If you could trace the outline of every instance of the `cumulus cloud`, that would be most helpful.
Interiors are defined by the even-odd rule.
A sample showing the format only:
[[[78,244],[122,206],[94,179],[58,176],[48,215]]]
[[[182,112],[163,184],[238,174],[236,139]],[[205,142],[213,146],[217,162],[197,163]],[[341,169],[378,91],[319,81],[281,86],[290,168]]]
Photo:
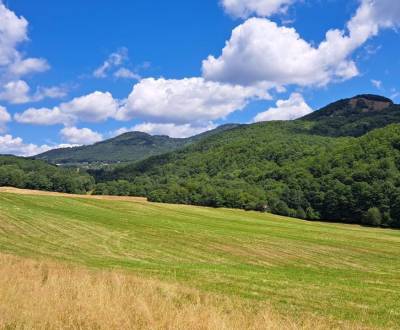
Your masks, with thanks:
[[[27,32],[28,24],[27,20],[23,17],[18,17],[15,13],[10,10],[0,1],[0,67],[7,67],[8,74],[14,75],[18,77],[34,72],[42,72],[47,70],[50,67],[45,59],[37,58],[30,58],[24,59],[20,52],[17,50],[17,46],[21,43],[28,40]]]
[[[0,132],[4,132],[6,128],[6,124],[11,121],[11,115],[8,113],[6,108],[2,106],[0,106]]]
[[[110,92],[102,92],[96,91],[96,92],[83,96],[75,98],[69,102],[61,103],[60,105],[50,109],[46,108],[30,108],[23,112],[15,114],[15,120],[20,123],[40,125],[52,125],[59,124],[70,125],[79,121],[94,122],[100,122],[109,118],[113,118],[116,114],[119,106],[118,101],[114,99]]]
[[[88,128],[81,128],[81,129],[74,127],[64,127],[60,132],[61,135],[63,139],[69,143],[75,144],[78,145],[85,145],[92,144],[96,142],[100,141],[104,138],[103,137],[100,133],[95,132]]]
[[[91,122],[98,122],[103,121],[111,117],[114,117],[118,108],[118,103],[113,97],[111,93],[107,92],[102,92],[96,91],[96,92],[83,96],[75,98],[71,101],[60,105],[60,109],[63,113],[74,116],[77,120]]]
[[[305,101],[302,95],[298,93],[292,93],[288,100],[278,100],[276,103],[276,107],[271,108],[264,112],[260,113],[254,118],[254,122],[266,121],[281,120],[293,120],[305,116],[313,111]]]
[[[266,86],[248,87],[206,81],[202,78],[189,78],[178,80],[148,78],[142,80],[136,84],[127,99],[122,101],[114,99],[110,93],[97,91],[87,95],[75,98],[52,108],[30,108],[21,113],[17,113],[14,117],[17,122],[28,124],[45,125],[62,124],[66,126],[71,126],[79,122],[100,122],[111,118],[126,121],[134,118],[158,124],[169,124],[166,126],[151,126],[155,129],[162,130],[172,129],[171,125],[175,125],[179,131],[178,135],[182,136],[191,132],[196,132],[207,129],[210,121],[222,118],[237,110],[243,109],[251,100],[260,99],[271,99],[266,90]]]
[[[16,46],[20,43],[27,40],[27,29],[28,23],[25,18],[16,16],[15,13],[7,9],[4,4],[0,0],[0,66],[10,65],[18,55],[18,51],[16,50]]]
[[[127,132],[134,131],[144,132],[153,135],[166,135],[173,138],[183,138],[190,137],[215,128],[217,126],[211,122],[204,126],[193,126],[190,124],[185,124],[179,125],[172,123],[150,123],[146,122],[134,126],[130,128],[121,128],[115,131],[113,135],[119,135]]]
[[[20,156],[32,156],[52,149],[53,148],[47,145],[43,145],[39,146],[34,144],[27,144],[19,137],[15,137],[15,139],[12,135],[6,134],[8,135],[0,136],[0,154],[10,154]]]
[[[243,109],[250,100],[259,99],[268,99],[269,97],[264,88],[254,87],[245,87],[236,85],[222,84],[216,82],[206,81],[202,78],[187,78],[179,80],[162,78],[158,79],[150,78],[142,80],[135,85],[125,104],[118,113],[117,118],[121,120],[128,120],[134,118],[139,118],[153,122],[162,123],[171,123],[180,124],[206,122],[225,117],[234,111]]]
[[[10,81],[4,84],[2,89],[0,87],[0,100],[8,101],[10,103],[17,104],[26,103],[30,101],[30,87],[25,81],[21,80],[15,81]]]
[[[17,122],[25,124],[42,125],[50,125],[63,124],[67,125],[72,124],[75,120],[73,116],[62,112],[59,107],[56,107],[52,109],[44,108],[30,108],[26,110],[22,113],[18,113],[14,115],[14,118]]]
[[[234,29],[230,38],[219,57],[209,56],[203,63],[202,71],[205,78],[209,80],[247,85],[262,82],[267,82],[282,85],[296,84],[301,86],[318,85],[325,85],[332,81],[349,79],[357,75],[358,71],[355,63],[350,57],[353,52],[370,38],[378,34],[380,29],[395,27],[400,23],[400,2],[394,2],[390,0],[364,0],[361,4],[353,18],[348,22],[346,30],[333,29],[328,31],[324,40],[316,47],[301,38],[295,29],[281,26],[267,19],[259,18],[251,18]]]
[[[5,84],[2,89],[0,87],[0,99],[8,102],[12,104],[20,104],[32,102],[37,102],[42,100],[46,98],[61,98],[67,95],[67,90],[64,88],[55,86],[51,87],[45,87],[39,86],[35,92],[31,94],[31,89],[29,85],[23,80],[19,80],[15,81],[10,81]]]
[[[252,15],[263,17],[267,17],[277,13],[281,13],[286,11],[289,5],[295,2],[295,0],[222,0],[221,3],[227,13],[232,16],[242,18],[246,18]]]
[[[46,60],[42,58],[25,58],[23,54],[18,50],[18,46],[22,43],[28,40],[28,23],[26,19],[22,17],[18,17],[15,13],[8,9],[1,0],[0,1],[0,99],[10,103],[17,104],[40,101],[45,98],[58,98],[61,94],[60,92],[54,93],[58,87],[48,87],[50,88],[41,87],[37,88],[36,92],[32,93],[29,84],[21,78],[30,74],[43,72],[48,70],[50,66]]]
[[[301,38],[294,28],[282,27],[271,21],[259,18],[251,18],[233,30],[231,38],[227,43],[219,59],[209,55],[207,60],[203,61],[203,76],[210,80],[249,85],[265,81],[279,85],[294,84],[302,85],[325,84],[335,77],[344,79],[357,75],[357,70],[353,61],[345,59],[347,54],[335,54],[330,42],[322,46],[325,50],[316,48]],[[341,37],[332,31],[327,36],[332,42],[335,37]]]
[[[18,55],[18,59],[16,59],[14,63],[9,67],[9,71],[13,76],[17,76],[18,77],[26,75],[30,73],[44,72],[48,70],[50,67],[46,60],[41,58],[36,58],[20,59]]]

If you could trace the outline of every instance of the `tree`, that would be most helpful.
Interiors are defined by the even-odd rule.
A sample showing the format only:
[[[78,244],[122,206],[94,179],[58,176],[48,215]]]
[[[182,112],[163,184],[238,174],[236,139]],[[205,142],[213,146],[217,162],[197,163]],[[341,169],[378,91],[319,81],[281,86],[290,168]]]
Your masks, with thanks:
[[[380,226],[382,223],[382,217],[381,213],[379,209],[375,207],[371,208],[370,208],[365,215],[363,221],[364,224],[374,226]]]

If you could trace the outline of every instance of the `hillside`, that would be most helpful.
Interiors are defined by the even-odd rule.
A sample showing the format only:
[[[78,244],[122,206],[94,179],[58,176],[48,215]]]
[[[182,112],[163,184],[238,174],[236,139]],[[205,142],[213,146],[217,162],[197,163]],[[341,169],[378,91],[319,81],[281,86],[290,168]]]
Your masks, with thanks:
[[[188,138],[171,138],[167,136],[153,136],[140,132],[129,132],[113,138],[91,145],[69,148],[55,149],[36,156],[33,158],[44,160],[54,164],[73,165],[77,166],[90,165],[100,165],[143,160],[149,157],[177,150],[208,137],[241,126],[237,124],[227,124],[210,131]],[[301,119],[305,121],[314,122],[312,129],[305,133],[337,137],[342,136],[360,136],[374,129],[384,127],[393,123],[400,123],[400,106],[395,104],[391,100],[381,96],[366,94],[335,102]]]
[[[92,177],[83,172],[78,171],[75,169],[63,169],[40,160],[34,160],[20,157],[10,156],[4,156],[0,155],[0,186],[10,186],[20,188],[34,189],[48,191],[52,191],[70,193],[85,193],[93,189],[94,181]]]
[[[376,128],[381,128],[394,123],[400,123],[400,105],[394,104],[392,100],[381,96],[365,94],[367,95],[359,95],[352,98],[337,101],[329,105],[302,118],[302,120],[315,122],[311,132],[315,134],[331,136],[360,136]]]
[[[36,156],[33,158],[44,160],[54,164],[75,165],[80,165],[96,163],[101,164],[108,164],[132,161],[136,161],[175,150],[200,140],[201,139],[238,126],[235,124],[227,124],[210,131],[188,138],[171,138],[167,136],[154,136],[141,132],[129,132],[113,138],[91,145],[78,147],[57,149],[51,150]]]
[[[244,315],[256,315],[260,305],[282,314],[291,325],[290,329],[300,329],[302,320],[318,322],[302,324],[305,329],[332,329],[399,328],[400,312],[398,270],[400,266],[400,233],[396,231],[368,228],[356,226],[301,221],[257,212],[150,203],[135,200],[127,201],[87,199],[50,196],[20,195],[0,192],[0,253],[39,259],[38,274],[29,278],[29,286],[21,286],[21,278],[32,273],[32,267],[14,269],[14,275],[5,277],[20,286],[2,285],[0,307],[7,303],[0,319],[7,316],[14,321],[13,328],[21,328],[19,322],[26,314],[29,322],[36,314],[31,311],[52,311],[54,306],[60,306],[59,301],[71,301],[64,308],[39,315],[54,321],[60,313],[76,320],[81,328],[85,326],[83,312],[89,310],[91,301],[99,305],[92,306],[92,322],[98,320],[105,304],[117,316],[124,312],[124,302],[108,294],[113,287],[116,295],[124,298],[129,291],[141,301],[140,305],[129,306],[130,315],[139,307],[138,315],[152,320],[151,328],[157,328],[153,322],[158,319],[153,308],[156,298],[168,297],[170,293],[165,287],[151,291],[160,293],[148,300],[142,291],[132,292],[132,286],[121,287],[124,278],[115,273],[111,276],[104,272],[85,284],[80,281],[88,276],[81,272],[67,280],[59,274],[66,268],[49,266],[49,258],[92,268],[126,271],[132,272],[143,279],[151,278],[222,296],[221,301],[232,299],[236,308],[232,310],[233,315],[242,315],[246,303],[254,308]],[[186,294],[187,298],[165,304],[164,312],[173,306],[180,311],[202,305],[203,298]],[[102,289],[97,300],[93,288],[97,283]],[[32,301],[23,292],[38,292]],[[52,286],[58,288],[56,297],[48,291]],[[63,328],[54,324],[46,324],[46,328]],[[262,322],[268,322],[270,315],[266,313]],[[277,324],[273,329],[288,328]],[[9,267],[1,258],[3,269]],[[15,306],[16,313],[12,314],[11,306]],[[80,282],[82,287],[74,289]],[[207,319],[207,312],[202,318]]]
[[[302,121],[294,122],[270,122],[244,126],[210,137],[182,150],[148,159],[138,163],[119,167],[113,170],[91,171],[99,183],[94,193],[101,194],[128,194],[145,196],[154,201],[259,210],[267,210],[273,213],[301,218],[351,222],[400,227],[400,125],[396,124],[372,131],[358,138],[347,137],[337,138],[313,135],[313,123]]]

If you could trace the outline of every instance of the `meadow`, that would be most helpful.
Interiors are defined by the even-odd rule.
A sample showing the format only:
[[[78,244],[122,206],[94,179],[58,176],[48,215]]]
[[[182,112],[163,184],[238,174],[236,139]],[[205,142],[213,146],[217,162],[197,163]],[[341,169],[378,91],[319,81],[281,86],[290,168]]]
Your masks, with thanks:
[[[400,231],[359,226],[305,221],[267,214],[237,210],[151,203],[138,199],[85,198],[50,194],[21,194],[11,190],[0,190],[0,295],[0,327],[9,328],[57,328],[67,324],[71,328],[87,327],[100,328],[91,318],[97,310],[104,326],[132,325],[132,328],[197,328],[201,329],[236,328],[400,328]],[[63,318],[54,320],[57,308],[71,313]],[[46,301],[47,308],[40,309],[33,301]],[[111,315],[121,315],[122,320],[113,320]],[[39,323],[29,325],[36,316]],[[131,311],[125,306],[133,306]]]

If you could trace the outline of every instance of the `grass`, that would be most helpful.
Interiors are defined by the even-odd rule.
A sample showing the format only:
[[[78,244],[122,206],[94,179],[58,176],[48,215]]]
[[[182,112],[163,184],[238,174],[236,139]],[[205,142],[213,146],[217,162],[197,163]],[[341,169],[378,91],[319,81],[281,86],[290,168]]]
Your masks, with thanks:
[[[253,329],[320,329],[335,328],[334,323],[316,318],[301,318],[295,320],[283,317],[267,306],[246,301],[202,292],[194,289],[189,289],[178,284],[172,284],[143,278],[121,271],[96,271],[85,268],[47,261],[28,260],[0,254],[0,329],[147,329],[186,329],[211,329],[215,330],[234,329],[240,330]]]
[[[150,278],[194,288],[200,292],[220,295],[252,304],[267,304],[280,314],[288,315],[292,318],[323,318],[327,324],[349,324],[388,328],[400,328],[400,231],[377,229],[349,225],[308,222],[260,213],[223,209],[214,209],[176,205],[154,204],[139,200],[126,201],[0,193],[0,252],[42,260],[55,259],[102,269],[119,269],[133,272],[144,278]]]

